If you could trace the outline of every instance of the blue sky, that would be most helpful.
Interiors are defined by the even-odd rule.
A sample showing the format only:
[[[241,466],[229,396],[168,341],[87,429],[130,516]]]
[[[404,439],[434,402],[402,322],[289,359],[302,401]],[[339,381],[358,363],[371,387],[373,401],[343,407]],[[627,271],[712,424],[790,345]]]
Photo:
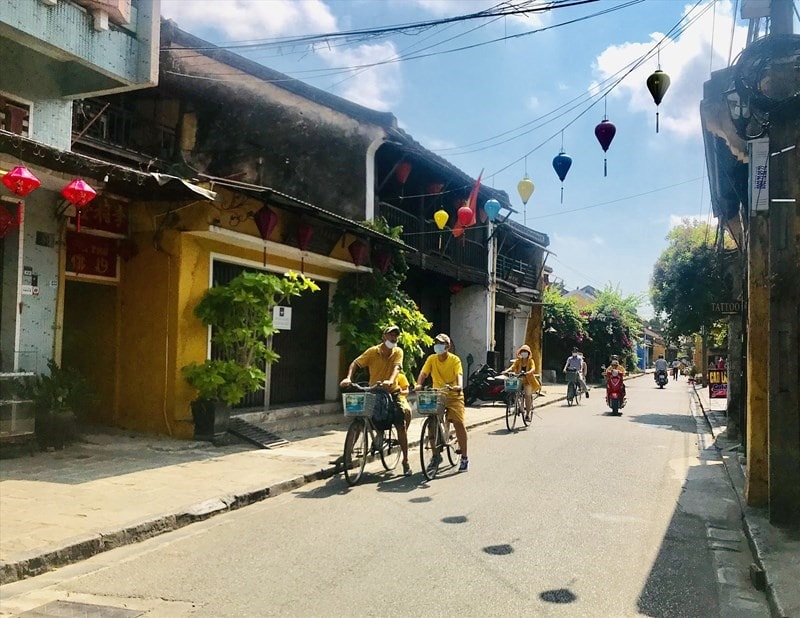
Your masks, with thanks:
[[[699,116],[702,87],[711,70],[723,68],[743,49],[746,23],[732,24],[732,3],[724,0],[685,3],[680,0],[647,0],[635,4],[618,0],[603,1],[528,15],[461,22],[410,34],[332,45],[285,45],[236,51],[286,74],[369,107],[392,112],[413,138],[476,178],[483,168],[485,184],[507,191],[519,213],[513,218],[549,235],[554,256],[547,262],[570,290],[587,284],[600,288],[610,284],[624,293],[646,295],[654,262],[666,245],[665,234],[685,216],[712,222]],[[218,45],[417,22],[478,11],[499,3],[479,0],[162,0],[162,15],[175,20],[180,27]],[[651,50],[684,18],[685,30],[661,43],[659,55],[645,61],[603,97],[588,98],[610,77]],[[655,132],[655,107],[645,79],[659,66],[672,80],[660,108],[660,133]],[[604,107],[618,130],[608,152],[608,177],[603,177],[603,153],[593,129],[604,117]],[[564,194],[551,162],[561,149],[563,135],[564,150],[574,161],[564,183]],[[516,187],[526,169],[536,188],[524,211]],[[368,67],[360,66],[410,53],[433,54],[423,58]],[[449,53],[443,51],[519,34],[523,36]],[[566,25],[559,24],[602,12],[607,13]],[[564,110],[576,97],[582,103],[572,111]],[[639,311],[649,318],[649,303]]]

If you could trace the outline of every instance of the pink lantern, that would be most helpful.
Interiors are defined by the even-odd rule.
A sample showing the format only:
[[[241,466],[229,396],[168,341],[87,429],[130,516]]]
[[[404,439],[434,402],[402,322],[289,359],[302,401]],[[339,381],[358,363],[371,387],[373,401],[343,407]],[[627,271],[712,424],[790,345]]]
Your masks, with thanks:
[[[366,262],[368,255],[368,251],[369,249],[366,243],[359,239],[355,239],[348,247],[353,263],[357,266],[361,266]]]
[[[373,257],[373,264],[384,274],[386,273],[392,260],[392,256],[390,252],[383,250],[379,250],[374,252]]]
[[[97,195],[96,191],[84,181],[81,179],[75,179],[62,189],[61,194],[66,200],[76,208],[77,214],[76,232],[80,232],[81,211]]]
[[[262,206],[259,210],[254,213],[253,217],[257,228],[262,239],[266,241],[269,237],[274,229],[278,221],[278,215],[265,206]]]
[[[24,197],[40,186],[40,182],[36,176],[23,166],[17,166],[3,176],[2,182],[11,192],[20,197]],[[18,201],[16,222],[12,221],[11,225],[22,226],[23,210],[22,203]],[[3,235],[7,234],[8,230]]]
[[[302,251],[306,251],[310,242],[310,241],[313,236],[314,230],[312,226],[306,223],[301,223],[297,230],[297,238],[298,248]]]

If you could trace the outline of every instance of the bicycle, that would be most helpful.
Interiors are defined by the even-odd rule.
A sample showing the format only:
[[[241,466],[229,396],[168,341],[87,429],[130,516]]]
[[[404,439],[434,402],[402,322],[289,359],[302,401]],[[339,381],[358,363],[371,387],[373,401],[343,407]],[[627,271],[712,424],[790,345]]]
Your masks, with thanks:
[[[372,420],[372,414],[378,402],[379,392],[386,393],[378,387],[352,383],[355,392],[342,393],[343,409],[345,417],[352,419],[345,438],[343,458],[344,475],[348,485],[353,486],[361,481],[368,458],[379,455],[384,469],[390,471],[396,468],[401,456],[401,449],[396,427],[392,425],[389,429],[380,430],[375,427]],[[393,400],[389,405],[395,405]]]
[[[438,473],[442,460],[442,450],[446,451],[451,467],[458,466],[460,459],[460,452],[454,429],[446,418],[446,391],[453,388],[449,386],[444,388],[421,391],[417,393],[417,409],[419,414],[427,416],[423,424],[420,439],[420,463],[424,477],[429,481],[434,479]]]
[[[575,405],[579,405],[582,392],[577,378],[578,376],[578,371],[574,369],[569,369],[566,371],[567,383],[567,400],[568,406],[572,406],[574,401]]]
[[[531,421],[525,410],[525,393],[522,378],[527,372],[524,371],[518,374],[509,374],[505,381],[505,390],[507,394],[506,401],[506,409],[505,420],[508,431],[510,432],[514,431],[516,425],[517,417],[521,417],[523,424],[527,427]]]

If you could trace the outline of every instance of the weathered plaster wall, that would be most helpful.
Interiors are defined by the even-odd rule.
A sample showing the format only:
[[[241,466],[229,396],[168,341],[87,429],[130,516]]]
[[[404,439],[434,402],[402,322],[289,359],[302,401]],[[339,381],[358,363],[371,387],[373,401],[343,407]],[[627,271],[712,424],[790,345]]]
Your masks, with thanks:
[[[461,358],[466,380],[468,371],[467,362],[467,355],[472,354],[474,360],[471,370],[486,362],[487,343],[486,338],[486,326],[488,318],[486,311],[486,289],[481,286],[468,286],[451,298],[451,338],[456,347],[455,353]]]

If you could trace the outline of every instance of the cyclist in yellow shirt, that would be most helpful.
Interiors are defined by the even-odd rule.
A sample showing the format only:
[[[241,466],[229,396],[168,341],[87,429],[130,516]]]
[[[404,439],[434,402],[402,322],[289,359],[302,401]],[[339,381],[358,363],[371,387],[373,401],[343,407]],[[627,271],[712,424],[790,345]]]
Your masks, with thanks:
[[[511,373],[518,374],[523,371],[527,372],[522,378],[522,383],[524,387],[525,399],[525,413],[526,421],[530,421],[533,408],[533,393],[537,392],[541,390],[541,385],[535,375],[535,364],[532,358],[531,348],[527,344],[523,344],[517,351],[517,357],[511,366],[502,373],[507,374]]]
[[[367,368],[369,373],[369,383],[384,388],[392,394],[393,401],[397,404],[397,396],[400,390],[397,379],[403,365],[403,350],[397,346],[397,340],[400,333],[399,327],[393,324],[384,329],[381,343],[366,350],[349,365],[347,375],[340,383],[341,388],[347,388],[352,382],[352,374],[358,368]],[[404,414],[399,405],[395,405],[393,423],[396,427],[402,453],[403,474],[408,477],[412,474],[408,458],[408,444]]]
[[[463,391],[463,372],[461,360],[458,356],[449,352],[451,348],[451,341],[448,335],[441,333],[434,338],[434,353],[427,358],[418,376],[416,388],[421,388],[427,378],[431,376],[434,388],[443,388],[449,385],[453,390],[447,391],[447,420],[453,424],[456,434],[461,454],[459,472],[468,470],[469,462],[467,451],[467,434],[464,423],[465,417],[465,405]],[[441,458],[441,454],[437,454],[434,458]]]

